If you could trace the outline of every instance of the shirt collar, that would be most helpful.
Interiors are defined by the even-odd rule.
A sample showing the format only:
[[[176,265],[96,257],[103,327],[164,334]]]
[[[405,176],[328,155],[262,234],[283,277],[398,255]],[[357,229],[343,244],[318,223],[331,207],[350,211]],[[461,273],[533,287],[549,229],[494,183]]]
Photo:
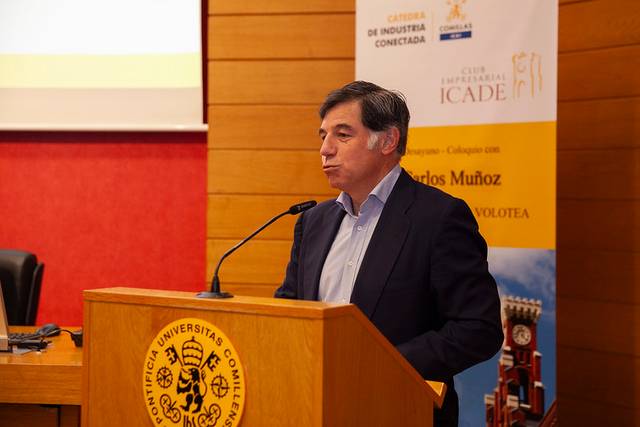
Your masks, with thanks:
[[[369,194],[363,205],[364,206],[368,200],[374,198],[380,201],[384,206],[399,177],[402,169],[398,163],[387,174],[373,189]],[[353,211],[353,207],[351,198],[346,192],[341,192],[337,198],[336,203],[351,216],[356,216]]]

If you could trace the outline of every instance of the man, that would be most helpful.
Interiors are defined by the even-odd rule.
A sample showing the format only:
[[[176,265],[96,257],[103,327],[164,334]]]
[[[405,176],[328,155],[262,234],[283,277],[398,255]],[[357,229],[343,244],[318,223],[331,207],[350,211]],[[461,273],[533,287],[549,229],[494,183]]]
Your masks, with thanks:
[[[446,382],[448,388],[443,408],[434,414],[435,426],[457,426],[458,403],[452,377],[467,368],[491,357],[499,350],[503,339],[500,317],[500,305],[495,281],[489,273],[486,258],[487,248],[472,214],[466,203],[437,189],[414,181],[398,164],[406,150],[409,112],[402,95],[367,82],[356,81],[330,93],[320,109],[321,124],[320,129],[322,166],[331,186],[343,191],[337,199],[323,202],[300,217],[295,226],[293,247],[284,282],[276,292],[277,297],[354,303],[364,313],[424,378]]]

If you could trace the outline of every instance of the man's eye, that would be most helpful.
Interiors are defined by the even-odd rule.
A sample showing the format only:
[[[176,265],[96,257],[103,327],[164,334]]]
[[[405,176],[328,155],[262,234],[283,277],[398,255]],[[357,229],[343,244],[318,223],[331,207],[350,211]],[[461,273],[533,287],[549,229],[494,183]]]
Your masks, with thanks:
[[[342,139],[346,139],[350,137],[350,135],[346,133],[338,133],[338,138]]]

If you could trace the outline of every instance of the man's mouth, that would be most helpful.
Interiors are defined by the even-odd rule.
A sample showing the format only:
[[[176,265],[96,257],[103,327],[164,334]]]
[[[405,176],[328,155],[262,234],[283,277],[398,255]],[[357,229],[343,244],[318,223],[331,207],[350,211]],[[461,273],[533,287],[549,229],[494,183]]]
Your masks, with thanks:
[[[338,165],[323,165],[323,171],[329,171],[337,169],[340,166]]]

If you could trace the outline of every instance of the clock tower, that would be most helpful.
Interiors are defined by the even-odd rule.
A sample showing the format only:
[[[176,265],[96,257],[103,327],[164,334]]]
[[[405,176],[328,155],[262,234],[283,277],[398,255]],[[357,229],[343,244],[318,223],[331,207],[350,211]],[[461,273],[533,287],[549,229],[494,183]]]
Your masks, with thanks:
[[[485,396],[486,418],[487,427],[517,426],[522,427],[537,426],[544,415],[544,387],[541,380],[541,354],[537,350],[537,322],[541,313],[541,301],[515,297],[506,296],[501,299],[502,307],[502,320],[505,339],[498,365],[498,384],[493,393]]]

